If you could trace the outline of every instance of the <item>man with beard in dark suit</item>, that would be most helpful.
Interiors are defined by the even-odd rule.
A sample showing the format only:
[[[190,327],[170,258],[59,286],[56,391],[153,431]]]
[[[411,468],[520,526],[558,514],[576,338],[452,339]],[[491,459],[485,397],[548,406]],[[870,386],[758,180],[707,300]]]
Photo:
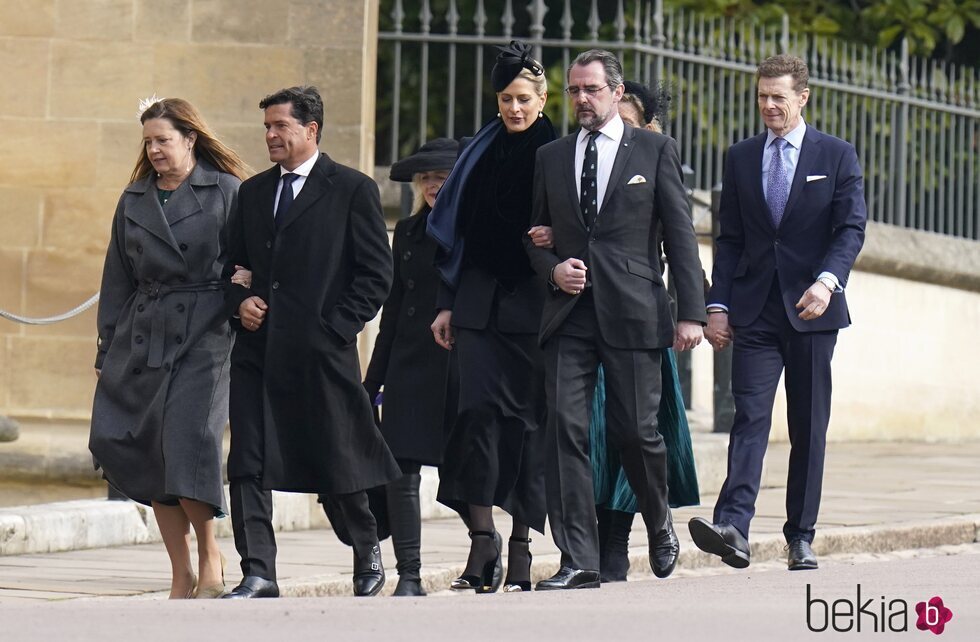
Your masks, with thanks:
[[[599,363],[604,365],[606,381],[606,418],[609,443],[618,453],[649,532],[651,568],[658,577],[668,577],[674,569],[679,549],[667,502],[666,448],[656,425],[661,389],[661,349],[672,345],[677,350],[693,349],[701,340],[705,317],[701,266],[675,142],[665,135],[624,125],[616,107],[624,92],[621,63],[608,51],[592,50],[579,55],[569,68],[567,92],[582,129],[539,149],[535,169],[533,226],[552,226],[554,249],[536,248],[530,238],[525,243],[535,271],[550,283],[539,338],[544,349],[548,406],[547,496],[549,517],[555,542],[562,554],[560,572],[537,584],[539,590],[599,587],[599,545],[589,447],[589,411]],[[661,278],[658,223],[661,228],[678,295],[678,323],[675,329],[669,298]]]
[[[249,289],[237,284],[229,289],[229,302],[241,324],[232,357],[230,411],[232,440],[228,466],[234,536],[242,561],[243,581],[226,598],[277,597],[271,490],[331,495],[341,510],[354,550],[354,595],[376,595],[385,582],[375,522],[364,490],[395,480],[401,473],[375,424],[370,401],[361,383],[355,338],[366,322],[376,315],[387,295],[392,279],[391,255],[377,186],[368,176],[339,164],[317,150],[323,126],[323,103],[315,87],[292,87],[266,97],[259,105],[265,112],[266,141],[273,167],[242,183],[230,225],[228,276],[241,264],[253,272]]]

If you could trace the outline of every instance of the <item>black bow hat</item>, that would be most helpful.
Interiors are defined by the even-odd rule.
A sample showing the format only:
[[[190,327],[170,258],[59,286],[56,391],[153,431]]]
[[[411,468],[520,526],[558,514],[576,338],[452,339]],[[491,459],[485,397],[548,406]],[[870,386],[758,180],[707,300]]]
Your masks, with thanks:
[[[533,59],[531,46],[521,41],[512,40],[509,45],[496,47],[499,51],[496,61],[491,73],[491,84],[494,92],[501,92],[518,76],[523,69],[528,69],[534,76],[541,76],[544,72],[544,68]]]
[[[391,180],[401,182],[411,182],[414,174],[428,171],[451,170],[455,163],[458,151],[458,141],[447,138],[438,138],[427,142],[421,146],[417,152],[394,163],[391,167],[389,176]]]

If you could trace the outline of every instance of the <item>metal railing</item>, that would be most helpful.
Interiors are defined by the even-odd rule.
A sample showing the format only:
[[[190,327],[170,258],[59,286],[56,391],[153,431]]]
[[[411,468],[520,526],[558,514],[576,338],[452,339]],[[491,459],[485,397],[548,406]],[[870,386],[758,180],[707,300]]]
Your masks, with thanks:
[[[552,97],[546,110],[566,134],[573,125],[567,101],[560,99],[565,69],[579,51],[598,46],[619,54],[628,78],[668,83],[674,97],[667,132],[678,140],[683,160],[695,170],[697,188],[709,189],[721,180],[724,153],[731,144],[763,130],[756,106],[754,70],[762,58],[784,51],[806,58],[811,70],[811,98],[804,114],[809,124],[854,143],[864,167],[869,215],[874,221],[978,240],[980,203],[980,76],[977,68],[945,64],[909,55],[905,42],[896,50],[882,50],[824,37],[811,38],[792,33],[786,20],[776,25],[758,25],[732,19],[709,19],[683,10],[665,9],[663,0],[608,0],[604,1],[532,0],[516,10],[513,0],[382,0],[379,39],[377,154],[379,164],[390,163],[433,136],[458,137],[474,133],[497,109],[487,81],[495,56],[487,46],[521,38],[532,44],[547,70]]]

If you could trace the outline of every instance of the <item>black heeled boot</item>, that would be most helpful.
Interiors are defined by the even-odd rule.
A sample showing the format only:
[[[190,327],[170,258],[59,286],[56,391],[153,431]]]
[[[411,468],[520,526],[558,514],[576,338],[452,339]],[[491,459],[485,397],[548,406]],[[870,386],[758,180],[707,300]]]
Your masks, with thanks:
[[[605,538],[600,537],[600,582],[613,582],[626,581],[630,566],[629,557],[629,537],[635,515],[631,513],[605,509],[600,509],[607,514],[608,526],[605,532]]]
[[[386,486],[389,523],[394,551],[397,563],[398,581],[393,596],[426,596],[421,584],[420,567],[421,523],[419,493],[421,477],[418,473],[404,475]]]

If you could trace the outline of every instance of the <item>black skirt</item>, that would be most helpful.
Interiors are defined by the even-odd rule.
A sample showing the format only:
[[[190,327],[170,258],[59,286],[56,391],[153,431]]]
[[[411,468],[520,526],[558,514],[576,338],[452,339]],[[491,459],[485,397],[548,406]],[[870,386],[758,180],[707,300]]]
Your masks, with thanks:
[[[455,350],[459,359],[460,389],[457,419],[446,449],[440,473],[438,500],[466,517],[469,504],[501,507],[517,521],[543,533],[547,511],[544,484],[544,449],[545,411],[543,361],[536,334],[530,333],[504,333],[497,330],[496,314],[492,314],[485,330],[455,328]]]

